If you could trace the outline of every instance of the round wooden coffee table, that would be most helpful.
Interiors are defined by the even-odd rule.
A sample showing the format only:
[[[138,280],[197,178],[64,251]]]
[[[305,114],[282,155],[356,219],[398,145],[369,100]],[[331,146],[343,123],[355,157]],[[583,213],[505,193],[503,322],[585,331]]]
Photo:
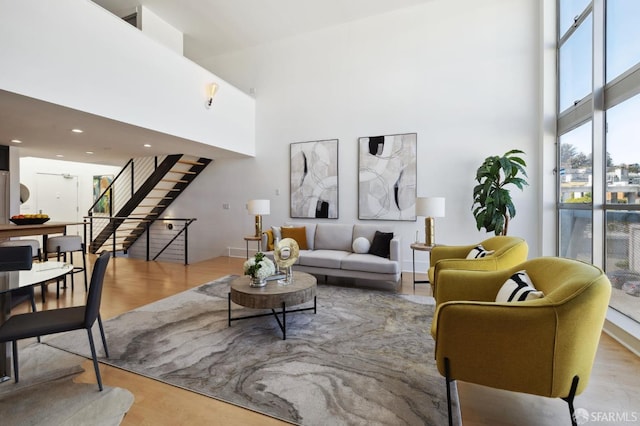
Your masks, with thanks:
[[[286,340],[286,314],[312,310],[316,313],[316,293],[317,283],[315,277],[306,273],[293,271],[293,283],[286,285],[279,284],[277,280],[269,281],[266,286],[256,288],[249,285],[250,276],[241,276],[232,281],[228,298],[228,323],[230,327],[232,321],[274,315],[283,334],[283,340]],[[248,308],[259,309],[271,309],[271,313],[253,315],[231,318],[231,302]],[[313,307],[287,310],[287,307],[294,306],[313,300]],[[282,315],[281,321],[278,313]],[[280,312],[275,311],[280,308]]]

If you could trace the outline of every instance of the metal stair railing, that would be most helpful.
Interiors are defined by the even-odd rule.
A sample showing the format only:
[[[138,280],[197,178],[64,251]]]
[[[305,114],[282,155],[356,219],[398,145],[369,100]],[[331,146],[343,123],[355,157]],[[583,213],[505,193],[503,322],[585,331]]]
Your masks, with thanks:
[[[189,159],[180,154],[164,156],[159,162],[159,157],[150,157],[135,160],[131,159],[96,200],[87,213],[89,240],[87,240],[87,229],[85,225],[85,241],[91,241],[87,246],[90,253],[95,253],[103,247],[108,247],[114,252],[119,251],[128,252],[138,239],[149,231],[149,227],[156,221],[166,222],[174,219],[160,218],[162,214],[177,197],[200,173],[212,160],[205,158]],[[181,251],[187,251],[186,241],[188,233],[186,229],[195,219],[177,219],[185,222],[184,231],[174,236],[166,246],[155,248],[160,251],[155,255],[154,260],[178,247],[181,239],[185,240]],[[101,205],[108,207],[101,210],[95,208]],[[149,253],[145,253],[145,257],[149,260]],[[106,197],[107,203],[101,203]],[[172,253],[173,259],[177,255]]]
[[[123,205],[117,209],[117,213],[113,213],[114,209],[110,209],[110,217],[125,217],[136,216],[135,211],[138,206],[166,175],[182,156],[183,154],[167,155],[162,162],[154,165],[153,171],[139,186],[136,190],[135,185],[137,173],[131,177],[132,187],[135,191],[131,196],[127,197]],[[91,237],[90,252],[95,253],[107,241],[110,236],[122,223],[122,219],[112,219],[97,235],[92,228]],[[146,217],[147,219],[152,220],[156,218]],[[89,210],[89,217],[93,213]]]
[[[117,228],[110,238],[110,250],[115,258],[117,251],[123,251],[132,255],[131,257],[144,258],[148,261],[152,260],[175,261],[182,260],[186,266],[188,262],[188,228],[197,218],[163,218],[152,221],[144,219],[127,217],[93,216],[87,216],[83,218],[89,223],[102,221],[107,223],[103,227],[116,222],[124,223],[124,229]],[[131,229],[140,229],[141,225],[146,236],[143,240],[138,239],[132,246],[126,246],[126,240],[131,237],[130,233]]]
[[[156,169],[159,161],[163,161],[166,156],[160,157],[148,157],[129,160],[104,191],[96,197],[94,204],[89,208],[88,213],[89,219],[96,217],[113,216],[114,212],[118,211],[132,198],[135,193]],[[109,222],[97,221],[96,224],[90,223],[90,235],[99,235]],[[107,205],[107,211],[102,211],[97,207],[101,205]]]

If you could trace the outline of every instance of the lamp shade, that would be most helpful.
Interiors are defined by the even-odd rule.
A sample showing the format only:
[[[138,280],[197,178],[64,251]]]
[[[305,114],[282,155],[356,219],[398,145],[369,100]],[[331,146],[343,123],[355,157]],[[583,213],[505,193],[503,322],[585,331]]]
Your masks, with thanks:
[[[250,200],[248,203],[248,213],[251,215],[270,215],[270,200]]]
[[[416,215],[424,217],[445,217],[445,197],[419,197],[416,201]]]

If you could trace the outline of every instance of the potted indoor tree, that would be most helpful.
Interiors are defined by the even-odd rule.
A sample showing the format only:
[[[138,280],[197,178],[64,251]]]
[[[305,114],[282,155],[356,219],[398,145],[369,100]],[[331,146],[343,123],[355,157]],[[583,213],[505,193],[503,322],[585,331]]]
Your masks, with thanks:
[[[528,183],[522,176],[527,177],[525,168],[527,163],[518,155],[525,152],[518,150],[510,150],[502,156],[488,156],[477,170],[476,177],[478,184],[474,187],[473,194],[474,199],[472,207],[478,230],[485,228],[487,232],[493,232],[497,235],[507,235],[509,220],[516,216],[516,210],[508,188],[509,185],[514,185],[522,190]]]

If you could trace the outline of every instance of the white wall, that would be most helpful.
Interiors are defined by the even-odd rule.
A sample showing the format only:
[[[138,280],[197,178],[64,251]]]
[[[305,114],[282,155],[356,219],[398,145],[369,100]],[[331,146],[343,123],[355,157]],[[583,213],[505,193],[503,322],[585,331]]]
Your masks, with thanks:
[[[78,178],[78,193],[79,220],[83,220],[83,216],[87,215],[88,210],[94,202],[93,195],[93,175],[117,175],[121,168],[119,167],[54,160],[30,157],[24,157],[19,159],[19,182],[25,185],[30,189],[31,195],[30,199],[20,206],[19,212],[23,214],[36,213],[40,210],[36,196],[38,192],[38,174],[47,175],[70,175]],[[61,220],[56,215],[56,211],[47,210],[42,212],[50,215],[52,221]],[[73,203],[72,194],[63,193],[59,195],[63,198],[69,198]],[[79,226],[75,231],[82,236],[82,230]],[[70,234],[75,232],[71,229]]]
[[[255,104],[253,99],[215,75],[178,54],[89,0],[60,0],[56,1],[22,0],[0,0],[0,57],[3,61],[0,76],[0,89],[27,96],[224,149],[241,154],[253,155],[255,148],[254,121]],[[212,81],[220,85],[213,109],[209,110],[204,107],[207,87]]]
[[[180,55],[183,55],[183,34],[163,20],[154,13],[147,7],[141,5],[138,9],[139,19],[141,22],[141,30],[143,33],[156,40]]]
[[[176,216],[198,216],[192,243],[192,260],[228,254],[228,247],[244,248],[243,236],[252,234],[253,220],[244,209],[246,201],[253,198],[271,198],[271,215],[264,217],[265,227],[289,220],[289,144],[295,142],[339,138],[339,219],[332,222],[357,223],[358,172],[357,137],[412,132],[418,133],[418,192],[419,196],[441,195],[446,197],[446,218],[436,219],[437,242],[449,244],[474,243],[489,236],[476,230],[471,209],[475,172],[485,157],[517,148],[526,152],[530,186],[513,194],[518,212],[508,233],[526,238],[530,246],[530,256],[540,255],[540,190],[541,151],[538,147],[540,138],[540,9],[536,0],[437,0],[418,6],[214,58],[203,64],[245,91],[256,88],[256,158],[214,162],[183,195],[173,210]],[[410,246],[418,229],[423,239],[423,220],[416,222],[393,222],[404,241],[404,270],[412,268]],[[418,253],[419,268],[426,268],[426,254]],[[223,210],[222,203],[230,203],[230,210]]]

